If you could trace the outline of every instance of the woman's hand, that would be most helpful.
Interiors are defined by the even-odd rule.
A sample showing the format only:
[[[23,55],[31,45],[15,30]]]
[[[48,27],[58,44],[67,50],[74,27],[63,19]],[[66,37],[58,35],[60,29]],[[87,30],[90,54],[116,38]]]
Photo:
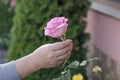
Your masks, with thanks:
[[[31,54],[33,57],[34,64],[38,66],[40,68],[47,68],[54,67],[60,64],[69,58],[71,54],[72,46],[72,40],[66,40],[66,41],[54,43],[52,44],[47,44],[42,46],[37,49]]]
[[[26,56],[15,61],[16,67],[17,70],[19,75],[21,78],[22,79],[34,72],[38,70],[43,68],[47,68],[54,67],[60,64],[69,58],[71,54],[72,48],[72,40],[68,40],[64,41],[51,44],[47,44],[40,47],[33,52],[33,53]]]

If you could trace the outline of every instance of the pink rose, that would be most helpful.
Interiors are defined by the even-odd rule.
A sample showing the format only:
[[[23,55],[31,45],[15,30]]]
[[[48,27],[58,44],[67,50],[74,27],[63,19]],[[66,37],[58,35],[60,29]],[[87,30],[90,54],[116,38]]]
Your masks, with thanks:
[[[13,0],[12,0],[10,4],[11,7],[15,7],[16,6],[16,2]]]
[[[63,36],[65,33],[67,29],[68,23],[67,25],[68,19],[64,17],[56,17],[52,19],[47,23],[47,25],[45,29],[45,34],[46,36],[50,36],[55,38],[59,38]]]

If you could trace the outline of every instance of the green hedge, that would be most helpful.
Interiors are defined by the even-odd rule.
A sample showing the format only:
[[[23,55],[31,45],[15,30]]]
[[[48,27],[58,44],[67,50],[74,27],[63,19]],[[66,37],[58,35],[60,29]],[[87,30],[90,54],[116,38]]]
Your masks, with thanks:
[[[3,2],[4,3],[0,2],[0,49],[8,49],[9,42],[10,38],[10,30],[12,26],[12,25],[13,11],[9,12],[9,6],[10,8],[9,3],[6,4]]]
[[[9,51],[9,54],[8,59],[10,60],[14,60],[24,56],[30,53],[36,49],[38,47],[43,44],[50,43],[58,41],[58,39],[54,39],[49,37],[45,37],[44,34],[44,27],[45,27],[47,22],[52,18],[58,16],[64,16],[68,18],[69,20],[69,25],[67,33],[67,38],[73,39],[74,47],[72,54],[73,53],[70,59],[70,61],[77,60],[81,61],[87,58],[85,58],[85,57],[87,50],[87,49],[83,47],[83,46],[87,39],[88,41],[88,35],[84,33],[85,26],[86,24],[82,22],[80,22],[80,18],[81,18],[86,15],[87,10],[89,6],[88,4],[89,4],[87,0],[17,0],[17,5],[15,11],[14,21],[14,25],[12,29],[12,39]],[[41,70],[37,72],[34,73],[25,79],[26,80],[40,80],[38,79],[45,80],[50,80],[53,78],[51,77],[56,77],[60,74],[61,70],[59,67],[56,67],[56,68]],[[80,68],[77,70],[73,71],[73,74],[79,72],[84,74],[85,77],[85,70],[84,68]],[[87,80],[86,78],[85,80]]]

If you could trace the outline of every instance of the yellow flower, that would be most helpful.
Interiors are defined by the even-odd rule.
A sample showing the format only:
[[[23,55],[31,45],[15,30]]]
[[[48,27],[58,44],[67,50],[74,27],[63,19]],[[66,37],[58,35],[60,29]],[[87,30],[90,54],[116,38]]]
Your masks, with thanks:
[[[102,72],[102,71],[101,67],[97,66],[96,65],[93,69],[93,73],[94,71],[95,73],[99,71]]]
[[[72,80],[83,80],[83,78],[82,74],[76,74],[78,75],[74,75],[72,78]]]

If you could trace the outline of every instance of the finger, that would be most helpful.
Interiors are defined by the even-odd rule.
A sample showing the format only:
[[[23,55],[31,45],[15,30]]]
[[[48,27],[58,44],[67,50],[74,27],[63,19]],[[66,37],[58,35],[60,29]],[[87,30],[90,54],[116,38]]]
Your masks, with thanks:
[[[64,55],[60,56],[56,58],[58,62],[61,61],[65,61],[68,57],[70,54],[71,53],[67,53]]]
[[[70,51],[72,46],[69,46],[60,50],[55,51],[54,55],[57,57],[61,56],[65,54],[69,51]]]
[[[69,59],[71,55],[72,49],[67,53],[69,54],[66,58],[67,61]]]
[[[52,44],[51,43],[51,47],[52,47],[54,51],[62,49],[72,44],[72,40],[68,40],[60,42],[59,42]]]
[[[69,52],[68,50],[68,53],[62,56],[54,58],[54,60],[52,62],[52,66],[58,66],[59,65],[66,60],[68,60],[71,54],[72,48]]]
[[[57,64],[57,66],[61,64],[62,62],[63,64],[63,61],[59,61]]]
[[[57,62],[57,66],[64,62],[65,61],[67,61],[70,57],[71,53],[72,52],[68,52],[70,55],[69,55],[64,59],[62,61],[62,59]]]
[[[68,60],[69,59],[71,55],[72,47],[71,48],[65,55],[64,55],[58,58],[58,59],[64,60]],[[63,58],[64,59],[62,59],[62,58]]]
[[[60,57],[57,59],[55,60],[59,60],[57,62],[57,65],[55,66],[57,66],[64,62],[64,61],[69,59],[71,55],[72,47],[70,51],[68,51],[68,53],[64,56]]]

